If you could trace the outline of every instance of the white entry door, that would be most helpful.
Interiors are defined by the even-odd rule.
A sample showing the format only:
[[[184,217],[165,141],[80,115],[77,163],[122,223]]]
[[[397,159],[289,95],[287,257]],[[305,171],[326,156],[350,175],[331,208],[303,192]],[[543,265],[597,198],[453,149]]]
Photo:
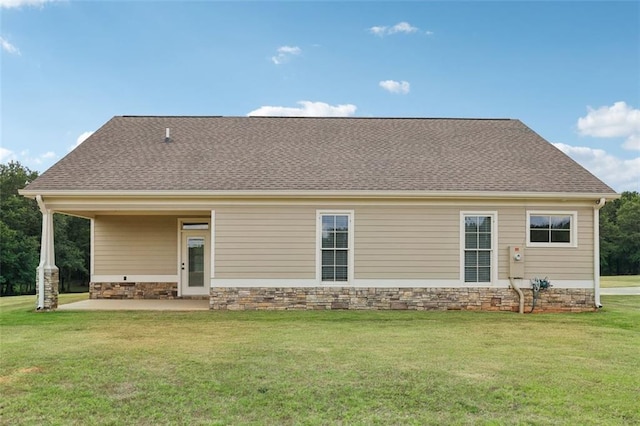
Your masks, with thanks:
[[[181,257],[180,261],[181,273],[181,294],[185,296],[202,295],[208,295],[210,287],[210,248],[208,231],[182,231]]]

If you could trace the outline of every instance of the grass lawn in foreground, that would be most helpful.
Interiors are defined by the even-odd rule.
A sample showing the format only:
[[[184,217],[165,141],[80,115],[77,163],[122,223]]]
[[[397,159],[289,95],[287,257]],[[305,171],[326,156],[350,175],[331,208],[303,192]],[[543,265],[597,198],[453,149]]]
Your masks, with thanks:
[[[640,287],[640,275],[629,275],[625,276],[601,276],[601,288],[626,287]]]
[[[640,349],[640,296],[602,296],[605,308],[595,313],[518,315],[514,313],[382,311],[238,312],[32,312],[34,296],[0,299],[1,352],[0,369],[0,419],[3,424],[469,424],[639,424],[638,398],[640,383],[638,356]],[[61,302],[78,295],[61,295]]]

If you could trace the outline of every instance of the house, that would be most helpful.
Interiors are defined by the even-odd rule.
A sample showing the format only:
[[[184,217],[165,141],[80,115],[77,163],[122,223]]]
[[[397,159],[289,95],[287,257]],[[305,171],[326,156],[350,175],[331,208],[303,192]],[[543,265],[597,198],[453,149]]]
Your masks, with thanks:
[[[554,286],[543,293],[537,305],[542,311],[590,311],[599,306],[599,209],[618,194],[518,120],[506,119],[350,118],[120,116],[111,119],[88,139],[26,187],[21,194],[36,199],[43,214],[42,252],[38,275],[38,307],[47,311],[57,307],[57,269],[55,265],[52,215],[57,212],[91,219],[91,298],[209,298],[211,309],[464,309],[517,311],[531,304],[530,278],[547,276]]]

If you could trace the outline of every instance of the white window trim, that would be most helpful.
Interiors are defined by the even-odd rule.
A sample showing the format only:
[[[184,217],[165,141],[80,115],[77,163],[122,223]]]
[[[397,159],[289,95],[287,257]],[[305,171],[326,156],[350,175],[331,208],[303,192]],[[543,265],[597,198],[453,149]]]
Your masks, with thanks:
[[[577,231],[578,223],[578,216],[577,211],[564,211],[542,210],[532,210],[526,212],[526,247],[544,247],[561,248],[559,247],[576,248],[578,245],[578,235]],[[530,233],[530,220],[531,216],[571,216],[570,243],[550,242],[531,242]]]
[[[467,285],[479,286],[496,285],[498,281],[498,211],[460,211],[460,238],[459,242],[460,252],[460,280],[462,284]],[[491,282],[485,282],[469,283],[465,282],[465,231],[464,220],[466,216],[488,216],[492,217],[492,227],[491,231],[492,237],[491,242],[492,246],[491,263]]]
[[[355,215],[354,210],[316,210],[316,282],[324,286],[340,286],[349,285],[354,282],[354,244],[355,222]],[[349,215],[348,252],[348,262],[347,281],[322,281],[322,252],[321,248],[322,242],[322,215]]]

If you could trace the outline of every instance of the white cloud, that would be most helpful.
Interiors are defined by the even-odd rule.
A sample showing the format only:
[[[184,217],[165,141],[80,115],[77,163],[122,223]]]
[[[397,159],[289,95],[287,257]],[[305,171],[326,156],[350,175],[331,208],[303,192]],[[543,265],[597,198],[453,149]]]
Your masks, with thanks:
[[[2,37],[0,37],[0,45],[2,49],[6,52],[10,54],[20,55],[21,54],[19,49],[12,44],[7,40]]]
[[[34,6],[41,7],[46,3],[55,1],[57,0],[0,0],[0,8],[19,8],[23,6]]]
[[[406,34],[417,32],[418,28],[411,25],[407,22],[400,22],[395,25],[389,29],[388,33],[390,34],[399,33],[408,33]]]
[[[265,106],[259,108],[248,113],[247,116],[286,116],[309,117],[344,117],[351,116],[356,112],[357,106],[350,104],[342,104],[333,106],[323,102],[300,101],[296,103],[301,106],[299,107]]]
[[[387,31],[387,28],[389,27],[383,26],[374,26],[370,28],[369,29],[369,30],[372,34],[380,36],[384,36]]]
[[[16,157],[14,152],[10,150],[0,147],[0,163],[7,163],[11,161],[16,161]]]
[[[385,90],[391,93],[408,94],[410,90],[410,83],[406,81],[400,81],[402,82],[391,80],[379,81],[379,86]]]
[[[601,149],[595,149],[587,147],[576,147],[561,143],[552,144],[609,185],[617,191],[640,191],[640,156],[633,159],[621,159],[607,153]]]
[[[388,26],[374,26],[369,28],[368,31],[373,34],[382,37],[386,35],[390,35],[400,33],[409,34],[418,32],[419,28],[413,26],[407,22],[402,21],[390,27]],[[428,35],[434,34],[431,32],[427,30],[425,33]]]
[[[83,142],[95,132],[90,131],[86,131],[79,135],[77,139],[75,144],[70,146],[68,150],[69,151],[71,151],[81,144]]]
[[[581,135],[603,138],[626,137],[623,147],[630,150],[640,150],[640,109],[635,109],[628,105],[623,101],[619,101],[610,106],[603,106],[597,109],[589,107],[587,115],[578,119],[577,126],[578,130]]]
[[[33,170],[43,170],[52,165],[53,161],[57,159],[58,157],[56,153],[52,151],[48,151],[43,154],[32,156],[29,150],[22,150],[21,152],[17,153],[8,149],[0,147],[0,163],[5,164],[14,161],[20,162],[23,165]]]
[[[296,46],[282,46],[277,49],[277,55],[271,57],[271,61],[275,64],[278,65],[288,61],[291,58],[289,57],[301,54],[301,49]]]

